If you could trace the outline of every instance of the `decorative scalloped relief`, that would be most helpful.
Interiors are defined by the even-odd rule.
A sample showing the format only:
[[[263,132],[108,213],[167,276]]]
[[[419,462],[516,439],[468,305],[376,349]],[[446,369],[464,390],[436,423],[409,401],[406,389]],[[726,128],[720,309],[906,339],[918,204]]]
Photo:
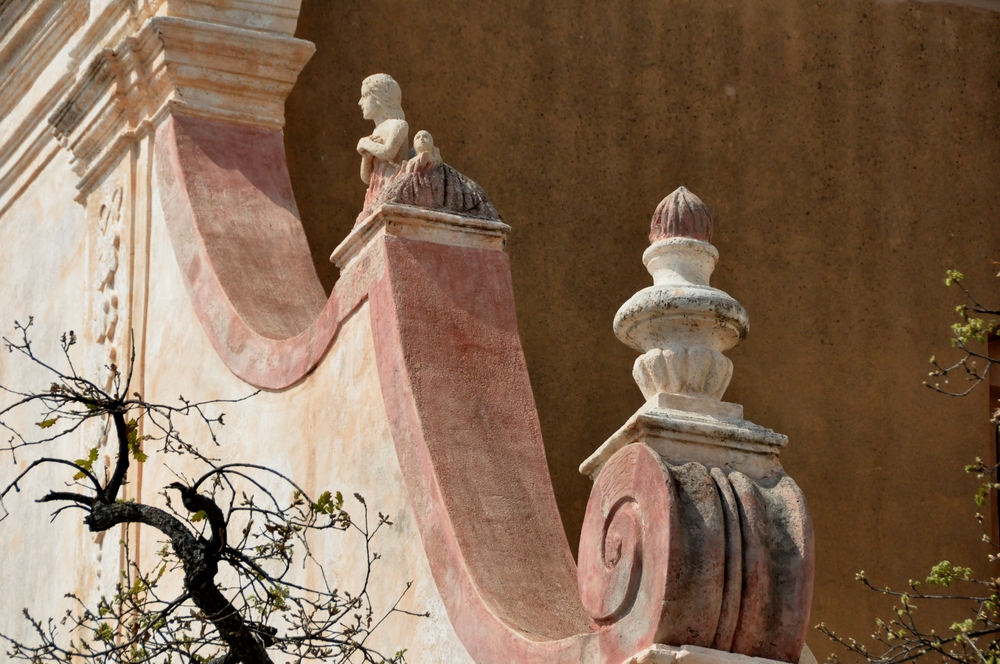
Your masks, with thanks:
[[[653,348],[635,360],[633,371],[633,377],[647,399],[659,393],[668,393],[704,395],[720,400],[731,379],[733,372],[733,363],[720,352],[701,346],[686,347],[677,345],[664,348]]]
[[[649,237],[650,243],[673,237],[687,237],[711,243],[713,233],[713,224],[710,212],[702,200],[682,185],[660,202],[653,215]]]
[[[95,279],[97,290],[94,300],[94,310],[92,318],[92,334],[96,343],[104,346],[105,350],[99,354],[97,371],[99,386],[105,390],[110,389],[113,377],[111,366],[117,362],[116,336],[119,318],[119,295],[116,289],[116,278],[119,268],[121,236],[121,209],[124,190],[120,184],[115,184],[99,209],[97,227],[97,268]]]

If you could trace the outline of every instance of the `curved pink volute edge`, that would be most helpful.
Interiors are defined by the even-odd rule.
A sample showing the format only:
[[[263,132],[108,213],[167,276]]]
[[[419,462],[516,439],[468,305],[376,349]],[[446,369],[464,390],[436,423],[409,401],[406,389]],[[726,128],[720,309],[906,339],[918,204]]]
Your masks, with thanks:
[[[156,172],[167,229],[195,310],[219,356],[236,375],[252,385],[267,389],[283,389],[302,379],[322,359],[343,319],[358,302],[343,302],[337,289],[328,300],[315,272],[288,178],[282,132],[176,115],[165,119],[156,132]]]
[[[666,581],[666,567],[650,556],[636,599],[607,625],[592,624],[581,602],[576,570],[558,512],[544,454],[539,423],[517,330],[508,257],[503,251],[452,246],[387,235],[383,242],[386,270],[369,293],[377,365],[396,450],[435,579],[457,633],[476,662],[618,663],[654,643]],[[638,483],[636,492],[641,500],[667,491],[658,471]],[[667,544],[669,528],[654,534]]]
[[[437,259],[431,272],[451,271],[452,287],[435,280],[429,296],[448,310],[451,288],[466,288],[459,299],[486,307],[472,314],[478,334],[456,339],[432,330],[441,317],[421,318],[407,308],[415,279],[399,303],[391,286],[428,272],[396,251],[388,258],[398,261],[372,289],[372,317],[379,367],[395,442],[438,585],[461,640],[485,662],[534,661],[561,662],[595,661],[581,635],[591,633],[588,619],[580,604],[575,566],[556,506],[515,320],[508,260],[503,251],[473,250],[416,242]],[[206,119],[172,116],[157,129],[156,169],[165,221],[194,309],[219,356],[238,377],[258,387],[281,389],[302,380],[322,358],[346,315],[368,296],[367,289],[340,298],[341,282],[324,304],[291,192],[280,133]],[[404,365],[411,349],[431,347],[462,364],[458,371],[477,376],[472,384],[443,373],[413,375]],[[640,643],[621,644],[620,659],[651,643],[652,633]],[[504,416],[479,419],[477,408],[499,409]],[[446,421],[448,402],[461,411],[453,426]],[[407,313],[403,329],[397,326],[397,307],[401,302]],[[477,251],[473,262],[449,254]],[[436,428],[425,433],[422,421],[432,422]],[[413,390],[411,378],[419,385],[435,387]],[[465,450],[467,457],[442,451]],[[404,240],[388,238],[388,248]],[[504,367],[500,381],[491,374]]]

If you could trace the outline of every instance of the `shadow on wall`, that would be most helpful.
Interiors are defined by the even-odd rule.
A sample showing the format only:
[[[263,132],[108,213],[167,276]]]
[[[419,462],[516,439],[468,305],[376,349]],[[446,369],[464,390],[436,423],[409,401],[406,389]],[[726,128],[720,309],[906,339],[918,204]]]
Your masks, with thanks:
[[[713,283],[743,302],[752,320],[748,341],[732,353],[736,374],[726,398],[744,404],[749,419],[790,436],[783,463],[804,489],[816,523],[818,563],[813,618],[846,633],[864,633],[881,600],[864,594],[850,582],[856,570],[897,586],[943,557],[967,564],[979,551],[977,526],[967,515],[969,490],[958,479],[962,464],[989,451],[980,427],[986,396],[944,402],[920,387],[928,356],[945,349],[954,296],[940,285],[945,268],[957,267],[985,284],[1000,243],[1000,31],[1000,14],[975,8],[998,3],[795,2],[618,0],[580,3],[482,2],[474,12],[456,0],[411,3],[304,0],[297,36],[317,43],[317,51],[287,102],[285,140],[293,185],[319,275],[328,291],[337,277],[327,257],[349,230],[365,196],[355,145],[372,131],[357,106],[362,78],[383,70],[399,80],[410,127],[430,130],[445,161],[483,186],[512,230],[509,244],[519,321],[557,498],[571,544],[575,550],[590,484],[576,469],[643,401],[630,375],[635,353],[615,340],[610,324],[619,305],[649,281],[640,261],[652,212],[664,195],[683,184],[703,198],[715,217],[720,263]],[[810,636],[818,656],[829,648]]]

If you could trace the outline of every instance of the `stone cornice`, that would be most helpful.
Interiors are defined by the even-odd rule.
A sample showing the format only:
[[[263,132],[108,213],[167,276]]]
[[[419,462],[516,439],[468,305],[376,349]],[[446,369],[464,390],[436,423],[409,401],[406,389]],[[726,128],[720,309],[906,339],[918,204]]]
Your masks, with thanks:
[[[156,16],[148,20],[137,33],[124,39],[114,48],[100,52],[49,120],[63,146],[73,153],[72,168],[81,178],[78,187],[84,195],[134,137],[155,125],[168,112],[278,130],[284,125],[284,101],[299,73],[314,51],[312,43],[284,35],[169,16]]]
[[[294,35],[300,10],[301,0],[228,0],[224,2],[212,2],[204,0],[161,0],[165,3],[167,15],[177,17],[209,22],[221,25],[269,32],[290,36]]]
[[[0,119],[6,117],[22,96],[35,82],[41,72],[65,45],[85,20],[90,4],[85,0],[38,0],[27,8],[12,6],[9,10],[17,16],[13,24],[4,34],[0,41]]]
[[[12,130],[7,141],[0,142],[0,215],[4,212],[29,183],[34,176],[44,167],[59,150],[59,144],[54,140],[51,126],[38,118],[45,118],[53,109],[59,98],[69,90],[74,78],[71,72],[66,72],[51,89],[52,94],[42,97],[35,106],[28,110],[21,122]]]
[[[86,0],[36,0],[32,2],[12,2],[4,5],[1,11],[5,25],[0,36],[0,211],[4,211],[23,186],[55,154],[55,144],[52,140],[51,128],[43,122],[74,78],[71,72],[48,78],[46,94],[38,95],[34,87],[53,60],[69,43],[73,35],[85,21],[90,5]]]
[[[427,209],[409,205],[387,203],[380,206],[358,224],[333,252],[330,259],[343,272],[361,256],[379,234],[394,235],[433,242],[463,246],[491,249],[504,249],[510,227],[501,221],[483,219],[437,210]]]
[[[78,72],[100,52],[104,49],[116,45],[129,35],[136,32],[145,20],[153,16],[163,0],[110,0],[99,13],[93,16],[68,53],[69,59],[68,68],[74,72]]]

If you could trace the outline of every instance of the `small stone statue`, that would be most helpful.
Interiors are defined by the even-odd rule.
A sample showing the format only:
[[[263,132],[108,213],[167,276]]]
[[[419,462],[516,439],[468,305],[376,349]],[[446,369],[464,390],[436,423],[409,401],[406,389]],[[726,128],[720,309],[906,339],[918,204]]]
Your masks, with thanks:
[[[425,130],[421,130],[414,137],[413,143],[415,156],[407,161],[402,172],[409,173],[426,171],[443,163],[441,158],[439,149],[434,146],[433,138],[429,132]]]
[[[359,140],[357,151],[362,155],[361,179],[368,184],[364,207],[356,222],[360,224],[381,204],[409,205],[487,219],[499,219],[499,215],[484,190],[477,184],[443,162],[430,132],[420,130],[414,137],[412,152],[407,145],[409,128],[401,105],[401,90],[397,82],[388,74],[374,74],[362,82],[362,96],[359,102],[364,118],[375,121],[376,128],[372,135]]]
[[[408,141],[409,129],[401,104],[401,89],[397,82],[388,74],[375,74],[364,79],[362,86],[362,95],[359,102],[364,118],[375,122],[376,128],[370,136],[360,139],[356,149],[362,157],[361,178],[368,186],[364,206],[366,210],[373,207],[385,183],[399,171],[408,155]]]

